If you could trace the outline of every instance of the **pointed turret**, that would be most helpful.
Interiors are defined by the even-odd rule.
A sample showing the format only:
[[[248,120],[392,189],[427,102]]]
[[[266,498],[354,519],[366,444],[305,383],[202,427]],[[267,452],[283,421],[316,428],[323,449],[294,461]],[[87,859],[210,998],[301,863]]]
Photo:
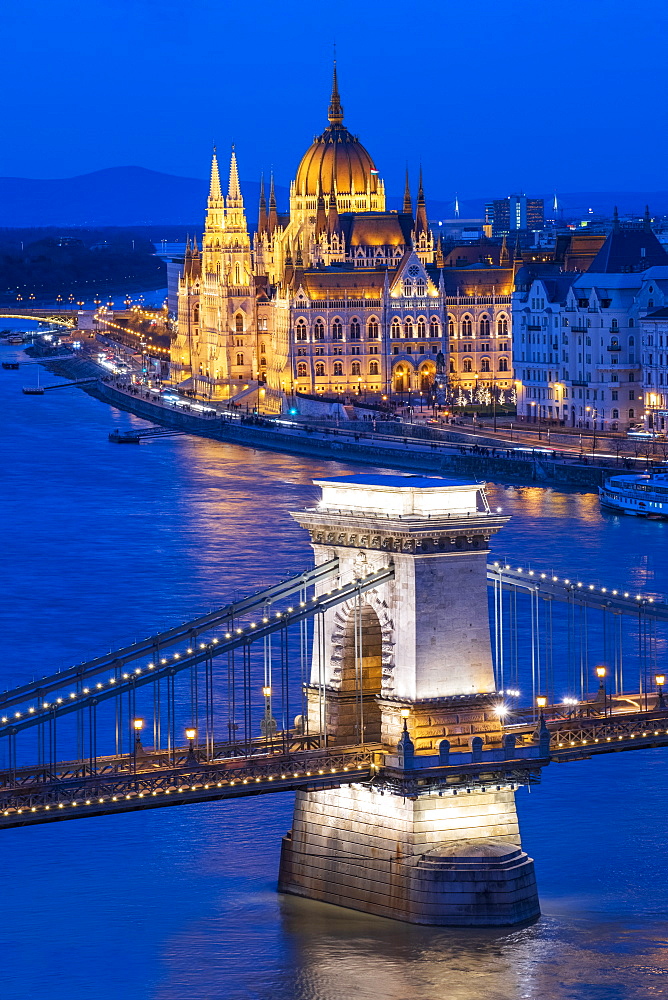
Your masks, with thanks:
[[[272,235],[278,224],[278,219],[275,194],[274,177],[272,172],[270,180],[270,185],[269,208],[267,227],[270,235]]]
[[[234,144],[231,153],[227,202],[227,207],[243,207],[242,197],[239,183],[237,159]]]
[[[267,226],[267,210],[265,194],[264,180],[264,176],[262,173],[260,184],[259,206],[258,219],[258,235],[261,235],[266,232]]]
[[[422,168],[420,167],[416,214],[415,227],[415,232],[417,236],[428,231],[428,225],[425,200],[423,186]]]
[[[619,231],[619,217],[618,208],[615,204],[613,212],[613,231],[615,232]]]
[[[340,226],[336,198],[333,191],[330,195],[329,201],[327,223],[327,231],[329,235],[340,232]]]
[[[327,227],[327,214],[324,197],[321,189],[317,201],[317,209],[315,229],[316,238],[326,231]]]
[[[516,240],[514,251],[513,263],[515,267],[521,266],[523,262],[523,258],[520,243],[520,238],[518,233]]]
[[[652,222],[648,204],[645,206],[644,225],[644,230],[648,232],[652,232],[651,220]]]
[[[408,168],[406,168],[404,197],[403,200],[403,213],[412,215],[412,202],[409,181],[409,175]]]
[[[333,75],[332,90],[328,112],[328,118],[331,126],[341,126],[343,122],[343,108],[341,104],[338,88],[336,61],[334,61],[333,70]]]
[[[504,234],[501,247],[500,254],[500,261],[499,259],[500,266],[508,266],[510,258],[507,246],[507,242],[506,235]]]
[[[214,144],[212,157],[210,177],[210,182],[209,199],[222,199],[222,194],[217,156],[216,146]]]
[[[455,195],[454,210],[454,214],[455,218],[459,218],[460,214],[460,209],[458,197],[458,196],[457,192]]]

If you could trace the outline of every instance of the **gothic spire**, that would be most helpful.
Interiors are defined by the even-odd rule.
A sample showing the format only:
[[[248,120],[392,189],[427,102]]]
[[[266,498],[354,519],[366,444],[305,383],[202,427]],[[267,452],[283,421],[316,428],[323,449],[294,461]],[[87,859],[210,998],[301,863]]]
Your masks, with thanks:
[[[221,189],[218,163],[217,159],[216,146],[214,145],[213,150],[211,166],[209,199],[218,199],[222,197],[222,193]]]
[[[615,204],[613,214],[613,231],[619,231],[619,217],[618,208]]]
[[[336,60],[334,60],[332,89],[328,113],[328,118],[331,125],[340,126],[343,121],[343,108],[340,101],[337,76]]]
[[[648,232],[652,232],[651,221],[651,217],[649,207],[648,205],[645,206],[644,223],[644,230]]]
[[[339,219],[337,207],[336,197],[333,191],[330,194],[328,209],[327,230],[329,235],[331,235],[339,230]]]
[[[242,202],[242,197],[239,182],[237,161],[234,144],[231,153],[228,190],[227,203],[228,207],[239,207]]]
[[[412,215],[412,202],[409,181],[409,175],[408,168],[406,168],[404,197],[403,200],[403,213]]]
[[[258,235],[263,234],[267,228],[267,210],[265,194],[264,179],[264,174],[262,174],[260,184],[259,206],[258,223]]]
[[[507,239],[504,233],[500,253],[500,258],[499,262],[502,267],[505,264],[507,266],[509,262],[509,254],[507,246]]]
[[[269,214],[268,212],[268,231],[271,236],[278,225],[278,220],[276,203],[274,181],[273,171],[270,178]]]
[[[327,215],[324,196],[320,188],[317,201],[317,211],[316,218],[315,235],[318,236],[326,230],[327,226]]]
[[[415,230],[417,235],[428,232],[428,225],[425,200],[423,186],[422,167],[420,167],[416,214],[416,221]]]

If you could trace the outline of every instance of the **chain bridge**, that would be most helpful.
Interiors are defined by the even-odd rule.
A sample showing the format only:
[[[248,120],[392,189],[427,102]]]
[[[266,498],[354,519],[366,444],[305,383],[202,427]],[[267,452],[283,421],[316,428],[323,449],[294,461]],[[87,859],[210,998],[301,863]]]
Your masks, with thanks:
[[[514,803],[517,789],[539,782],[546,766],[601,754],[668,745],[668,717],[660,665],[665,648],[668,607],[656,596],[557,576],[549,571],[488,560],[490,542],[508,518],[489,509],[482,484],[433,478],[359,475],[318,481],[323,493],[318,506],[292,514],[310,534],[316,566],[217,610],[64,670],[55,670],[0,695],[0,827],[19,827],[92,816],[285,791],[296,792],[294,825],[283,842],[279,887],[285,891],[418,923],[509,925],[534,918],[540,913],[532,862],[522,850]]]

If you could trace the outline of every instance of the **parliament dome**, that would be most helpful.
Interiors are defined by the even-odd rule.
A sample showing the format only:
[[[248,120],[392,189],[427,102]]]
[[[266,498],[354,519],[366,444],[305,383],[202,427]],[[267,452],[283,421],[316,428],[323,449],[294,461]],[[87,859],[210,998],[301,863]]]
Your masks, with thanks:
[[[302,158],[296,174],[295,189],[296,196],[318,196],[321,192],[325,198],[335,191],[338,195],[369,192],[375,195],[379,190],[378,172],[370,155],[356,137],[351,134],[343,124],[343,112],[338,91],[336,71],[335,66],[332,92],[328,115],[329,125],[321,135],[317,137]]]

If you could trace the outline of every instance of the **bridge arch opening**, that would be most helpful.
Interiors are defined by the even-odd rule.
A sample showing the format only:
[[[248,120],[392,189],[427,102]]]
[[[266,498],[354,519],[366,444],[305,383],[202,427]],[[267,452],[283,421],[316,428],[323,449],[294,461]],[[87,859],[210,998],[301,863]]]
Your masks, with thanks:
[[[340,633],[341,659],[336,735],[337,742],[379,742],[381,732],[381,713],[377,698],[381,693],[382,679],[382,635],[381,624],[376,611],[368,604],[363,602],[349,608]]]

